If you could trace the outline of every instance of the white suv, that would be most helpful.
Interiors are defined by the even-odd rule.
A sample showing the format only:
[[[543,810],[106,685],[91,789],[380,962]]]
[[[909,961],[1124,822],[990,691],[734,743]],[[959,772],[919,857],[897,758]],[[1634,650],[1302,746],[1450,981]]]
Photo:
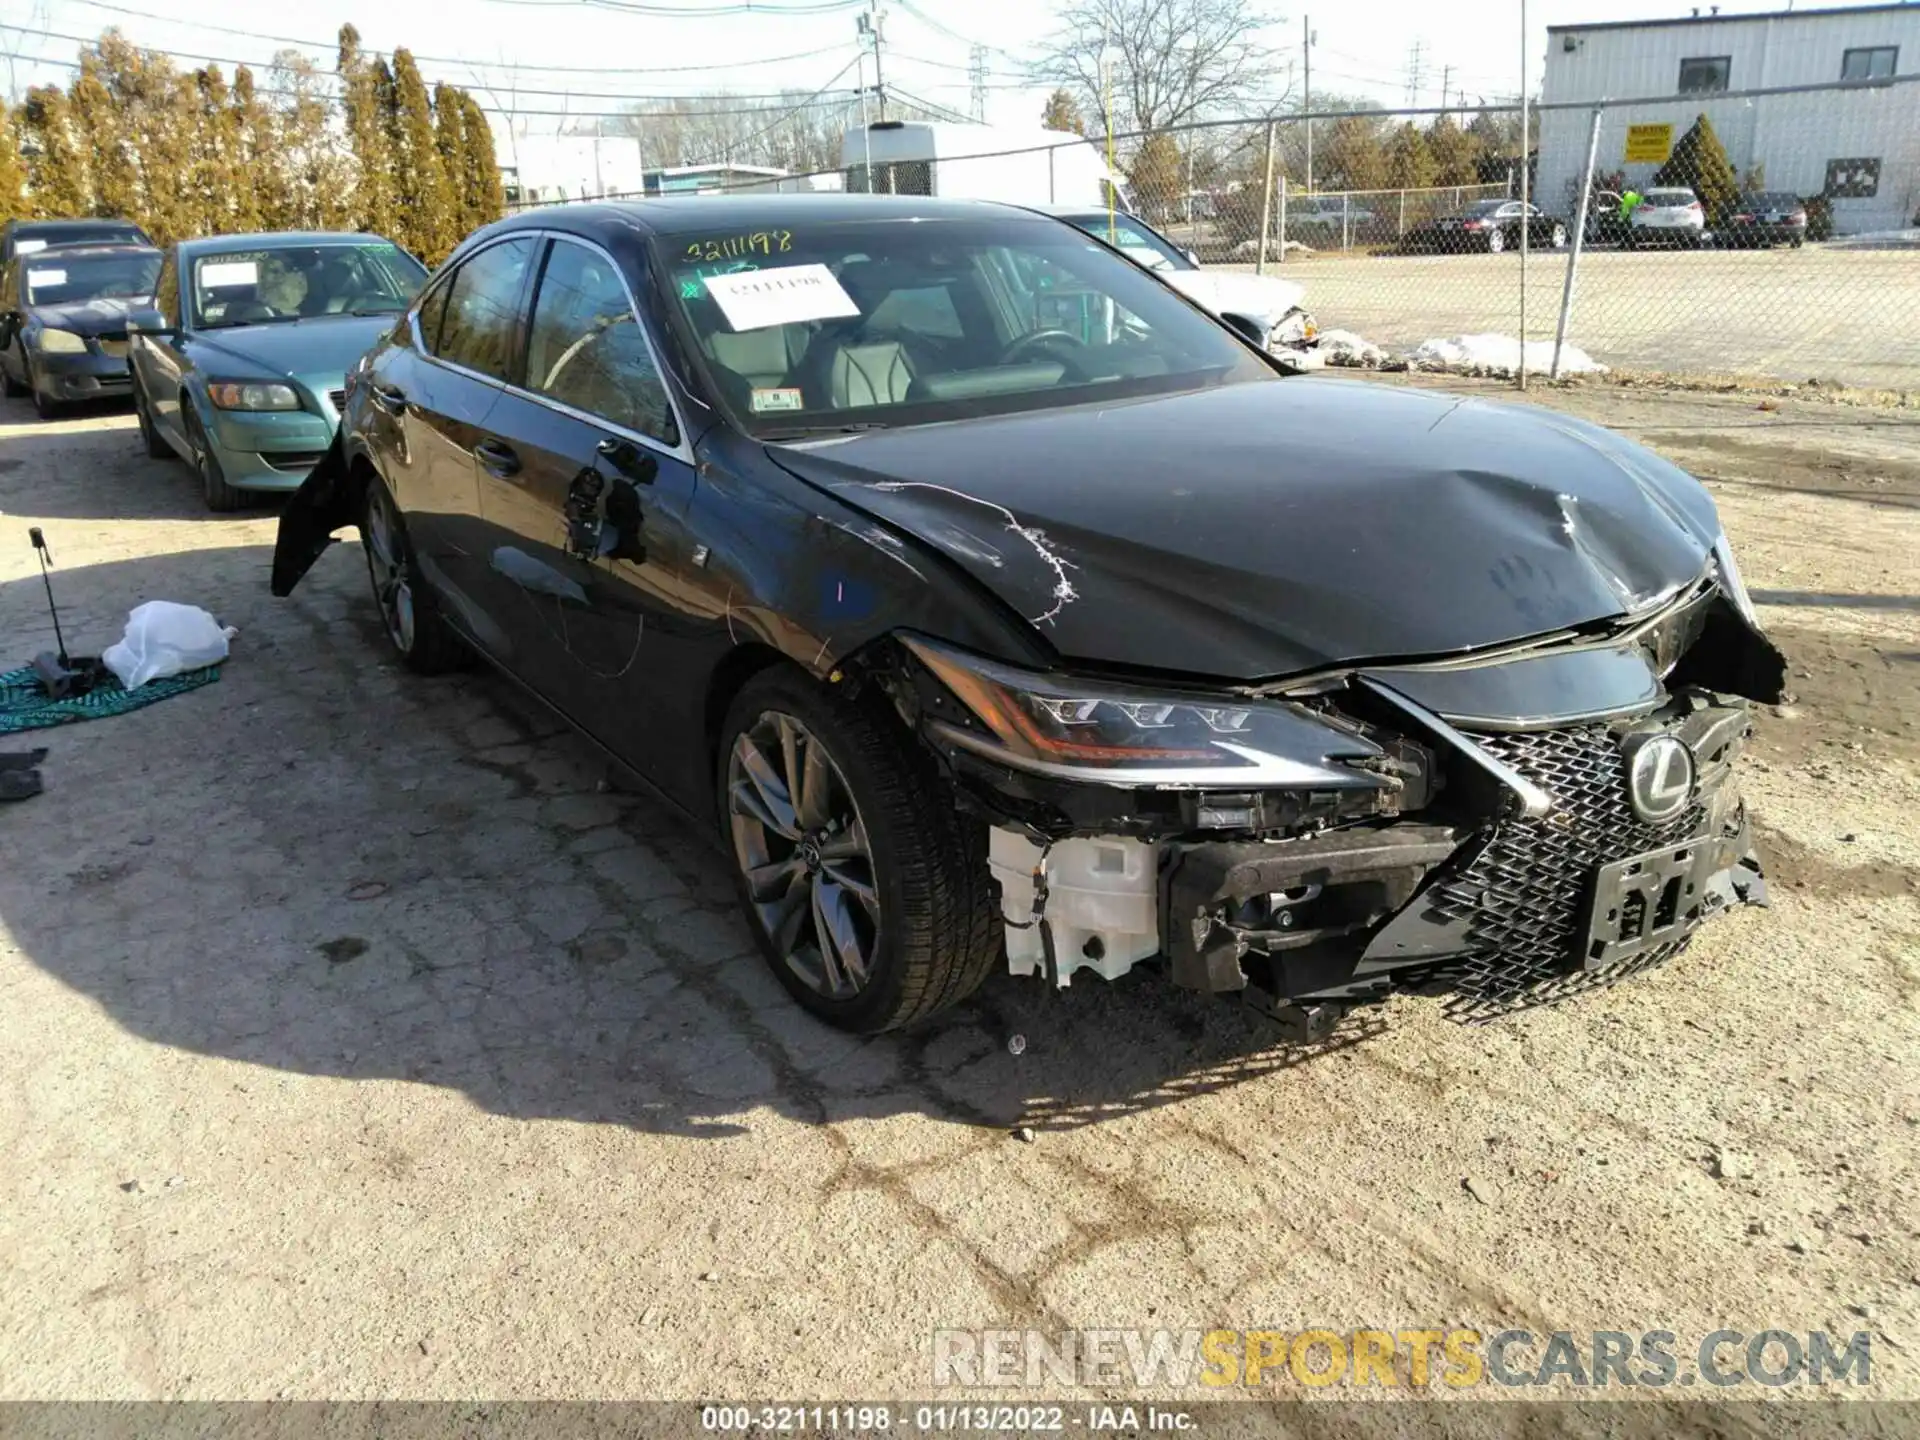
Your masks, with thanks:
[[[1692,190],[1684,187],[1658,187],[1647,190],[1641,203],[1632,211],[1627,239],[1629,247],[1659,241],[1667,241],[1691,247],[1699,247],[1706,232],[1704,208]]]

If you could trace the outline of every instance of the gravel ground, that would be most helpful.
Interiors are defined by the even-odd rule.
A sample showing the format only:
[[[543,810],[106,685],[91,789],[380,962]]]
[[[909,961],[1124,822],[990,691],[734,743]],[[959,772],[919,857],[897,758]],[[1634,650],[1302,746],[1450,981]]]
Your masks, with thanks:
[[[1812,377],[1863,387],[1920,390],[1920,250],[1852,251],[1812,245],[1801,249],[1622,252],[1603,248],[1582,256],[1568,338],[1604,364],[1641,371],[1753,374],[1798,381]],[[1306,304],[1326,326],[1354,331],[1395,351],[1409,350],[1423,340],[1483,332],[1517,335],[1522,327],[1518,254],[1365,257],[1334,252],[1269,267],[1269,272],[1306,286]],[[1553,339],[1566,273],[1566,253],[1544,252],[1529,258],[1525,329],[1530,340]]]
[[[45,732],[47,793],[0,816],[0,1398],[925,1397],[934,1327],[1528,1328],[1871,1332],[1873,1397],[1920,1399],[1920,1243],[1915,1151],[1920,1107],[1920,429],[1895,412],[1587,387],[1534,397],[1624,427],[1709,479],[1768,622],[1793,661],[1794,703],[1762,716],[1750,776],[1775,902],[1716,923],[1672,966],[1614,990],[1472,1030],[1443,1020],[1436,1000],[1400,999],[1303,1050],[1248,1011],[1183,995],[1145,974],[1050,995],[1007,977],[920,1034],[858,1042],[804,1019],[751,954],[720,859],[649,801],[610,788],[596,756],[483,675],[420,682],[386,662],[356,547],[337,547],[291,601],[267,596],[272,513],[208,517],[181,466],[144,459],[124,413],[38,425],[18,401],[0,407],[0,637],[18,659],[51,641],[25,526],[46,526],[70,643],[97,652],[142,598],[200,602],[241,631],[221,682],[122,718]]]

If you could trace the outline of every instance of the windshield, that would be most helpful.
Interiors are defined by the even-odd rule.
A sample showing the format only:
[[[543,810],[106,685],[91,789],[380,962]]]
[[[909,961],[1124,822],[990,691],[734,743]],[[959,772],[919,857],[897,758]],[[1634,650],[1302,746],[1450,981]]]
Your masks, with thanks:
[[[193,257],[191,281],[192,311],[196,328],[208,329],[259,323],[326,319],[346,315],[391,314],[405,309],[426,278],[423,268],[391,242],[371,241],[360,243],[328,243],[204,254]]]
[[[150,300],[153,295],[162,259],[159,254],[79,255],[51,250],[25,266],[25,280],[29,305],[58,305],[102,299]]]
[[[1133,265],[1066,224],[997,219],[979,221],[881,220],[734,234],[663,236],[653,242],[657,269],[667,279],[674,322],[738,426],[763,438],[938,421],[1278,378],[1229,334]]]
[[[1198,268],[1169,242],[1155,232],[1123,213],[1100,211],[1064,217],[1070,224],[1116,247],[1131,260],[1153,271],[1190,270]]]
[[[1482,217],[1494,214],[1510,203],[1502,198],[1475,202],[1467,207],[1462,213],[1468,216]]]

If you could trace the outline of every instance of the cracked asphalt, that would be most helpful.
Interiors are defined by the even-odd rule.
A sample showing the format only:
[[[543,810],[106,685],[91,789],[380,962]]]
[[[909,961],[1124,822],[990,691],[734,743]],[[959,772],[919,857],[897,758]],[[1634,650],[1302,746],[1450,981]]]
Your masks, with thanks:
[[[1775,904],[1721,920],[1668,968],[1610,991],[1473,1029],[1446,1022],[1435,999],[1397,999],[1304,1049],[1246,1010],[1185,995],[1146,973],[1051,994],[1003,975],[960,1010],[911,1035],[857,1041],[820,1027],[790,1003],[750,948],[720,855],[651,801],[613,786],[598,756],[485,673],[420,681],[385,658],[357,546],[335,547],[291,600],[267,595],[273,511],[207,516],[183,467],[144,458],[129,415],[105,411],[42,426],[19,401],[0,406],[0,634],[9,664],[52,642],[26,526],[46,528],[69,644],[97,654],[144,598],[200,603],[240,632],[220,682],[125,716],[8,739],[48,747],[45,794],[0,813],[0,1398],[925,1398],[935,1327],[1526,1328],[1872,1332],[1872,1397],[1920,1399],[1920,1064],[1920,429],[1912,412],[1591,387],[1534,397],[1624,427],[1709,479],[1766,617],[1793,660],[1794,703],[1763,715],[1749,773]]]

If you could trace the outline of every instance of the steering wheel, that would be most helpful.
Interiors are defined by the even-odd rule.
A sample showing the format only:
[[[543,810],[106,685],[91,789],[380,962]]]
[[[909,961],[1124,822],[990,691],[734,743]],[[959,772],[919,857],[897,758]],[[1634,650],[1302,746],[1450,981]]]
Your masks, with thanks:
[[[1059,328],[1048,328],[1030,332],[1011,341],[1001,352],[1000,361],[1006,363],[1023,358],[1029,350],[1057,341],[1064,341],[1078,349],[1084,350],[1086,346],[1083,340],[1069,331]],[[1071,369],[1077,368],[1071,358],[1056,355],[1052,357]]]

